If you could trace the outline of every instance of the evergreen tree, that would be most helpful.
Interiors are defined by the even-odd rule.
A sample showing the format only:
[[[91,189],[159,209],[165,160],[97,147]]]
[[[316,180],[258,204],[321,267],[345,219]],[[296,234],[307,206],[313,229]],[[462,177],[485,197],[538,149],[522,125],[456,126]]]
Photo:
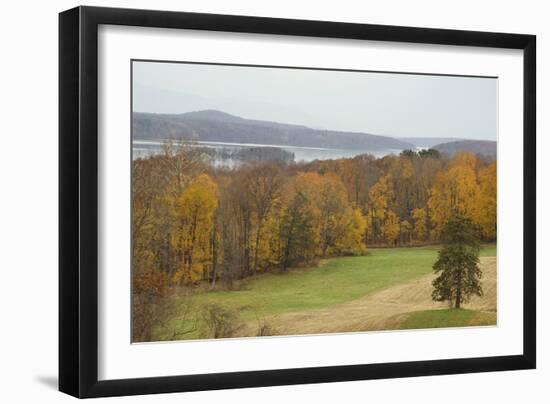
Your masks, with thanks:
[[[305,194],[300,191],[296,193],[286,209],[280,227],[280,236],[282,244],[282,252],[281,263],[283,272],[287,271],[290,266],[302,262],[308,262],[315,254],[316,241],[315,237],[314,218],[309,205],[310,202]]]
[[[479,253],[480,247],[478,226],[470,219],[462,215],[454,215],[446,222],[442,234],[443,247],[433,268],[440,275],[432,282],[434,289],[431,295],[434,301],[450,301],[455,308],[460,308],[461,303],[468,301],[471,295],[482,296],[482,291],[480,280],[482,274],[479,268]]]

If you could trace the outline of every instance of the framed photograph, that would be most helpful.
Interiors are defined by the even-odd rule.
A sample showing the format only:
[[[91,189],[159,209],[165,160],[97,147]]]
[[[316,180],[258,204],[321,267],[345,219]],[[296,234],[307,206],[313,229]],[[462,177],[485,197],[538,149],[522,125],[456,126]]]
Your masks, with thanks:
[[[535,125],[535,36],[529,35],[173,12],[80,7],[59,14],[60,255],[59,390],[79,398],[525,369],[536,368]]]

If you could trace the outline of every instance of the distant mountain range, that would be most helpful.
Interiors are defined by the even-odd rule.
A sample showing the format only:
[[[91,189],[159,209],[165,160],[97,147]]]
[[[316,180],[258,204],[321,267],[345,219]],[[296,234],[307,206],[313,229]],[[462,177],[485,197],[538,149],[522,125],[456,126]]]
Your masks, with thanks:
[[[453,155],[458,152],[463,151],[474,153],[474,154],[496,158],[497,154],[497,146],[495,141],[467,140],[461,140],[441,144],[431,147],[441,152],[446,154]]]
[[[430,148],[434,146],[439,144],[457,141],[464,140],[459,138],[431,137],[396,137],[396,139],[412,144],[417,147],[424,148]]]
[[[216,110],[205,110],[178,114],[134,113],[132,123],[133,137],[137,140],[157,140],[185,138],[199,141],[222,142],[248,144],[290,146],[337,149],[348,149],[362,151],[399,151],[407,149],[415,149],[419,147],[432,148],[451,155],[461,150],[494,157],[496,156],[496,142],[458,139],[452,138],[417,138],[407,137],[396,138],[365,133],[314,129],[306,126],[247,119]]]
[[[357,149],[367,151],[415,149],[415,145],[393,138],[365,133],[325,130],[313,129],[305,126],[246,119],[215,110],[207,110],[180,114],[165,114],[133,113],[133,138],[141,140],[159,140],[171,138],[185,138],[203,141],[220,141],[234,143],[246,143],[268,145],[295,146],[340,149]]]

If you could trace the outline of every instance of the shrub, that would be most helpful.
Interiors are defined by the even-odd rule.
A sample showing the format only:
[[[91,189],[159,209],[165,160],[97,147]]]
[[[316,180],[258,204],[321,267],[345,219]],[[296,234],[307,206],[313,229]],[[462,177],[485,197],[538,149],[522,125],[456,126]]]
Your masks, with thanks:
[[[208,332],[207,338],[222,338],[231,337],[240,325],[238,322],[238,316],[236,312],[216,304],[210,304],[203,307],[203,321],[205,322]]]

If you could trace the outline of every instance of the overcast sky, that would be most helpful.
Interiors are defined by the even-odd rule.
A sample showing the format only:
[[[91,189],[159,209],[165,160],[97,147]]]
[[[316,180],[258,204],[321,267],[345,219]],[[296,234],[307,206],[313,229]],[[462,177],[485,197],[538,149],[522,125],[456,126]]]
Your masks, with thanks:
[[[359,72],[328,71],[170,63],[133,62],[133,112],[178,113],[209,109],[216,109],[245,118],[306,125],[314,128],[361,132],[400,137],[450,137],[497,140],[497,79]]]

